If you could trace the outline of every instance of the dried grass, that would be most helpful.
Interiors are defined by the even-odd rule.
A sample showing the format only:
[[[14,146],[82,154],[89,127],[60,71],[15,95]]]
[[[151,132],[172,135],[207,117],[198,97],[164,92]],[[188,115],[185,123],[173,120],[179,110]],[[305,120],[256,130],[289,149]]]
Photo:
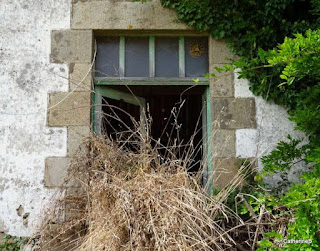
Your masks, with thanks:
[[[206,195],[197,177],[191,177],[186,168],[173,164],[176,162],[161,164],[155,151],[142,151],[136,154],[128,152],[120,148],[114,143],[105,138],[88,138],[86,143],[90,150],[85,157],[79,157],[74,160],[71,167],[72,184],[78,184],[78,188],[66,188],[63,202],[67,203],[65,210],[59,210],[42,225],[39,250],[108,250],[112,251],[129,250],[230,250],[235,245],[232,239],[220,225],[221,218],[233,214],[223,204],[222,197],[210,197]],[[66,213],[67,219],[60,221],[62,211]],[[61,207],[61,203],[56,204]]]
[[[215,196],[209,196],[206,189],[201,183],[202,169],[195,175],[191,175],[187,169],[193,164],[192,157],[198,150],[190,143],[190,147],[184,155],[184,160],[176,158],[174,154],[179,146],[174,139],[174,146],[162,146],[157,143],[151,148],[150,133],[141,131],[141,125],[136,122],[136,129],[117,136],[121,140],[113,141],[106,137],[91,136],[83,144],[87,150],[84,155],[82,150],[74,159],[70,167],[69,176],[61,190],[52,203],[40,227],[36,250],[62,251],[67,250],[124,251],[131,250],[135,251],[162,250],[168,251],[183,250],[237,250],[239,244],[234,241],[231,235],[237,229],[236,225],[245,225],[237,215],[224,205],[227,198],[242,183],[251,168],[242,167],[229,185]],[[134,153],[125,147],[129,144],[134,144],[137,148]],[[158,151],[159,147],[167,149],[167,153],[160,156]],[[202,166],[207,161],[202,161]]]

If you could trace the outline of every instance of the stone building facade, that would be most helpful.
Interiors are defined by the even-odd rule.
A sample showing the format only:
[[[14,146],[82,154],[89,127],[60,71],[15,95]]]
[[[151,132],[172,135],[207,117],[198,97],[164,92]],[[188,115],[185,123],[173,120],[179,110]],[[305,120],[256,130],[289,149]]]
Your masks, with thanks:
[[[89,135],[92,124],[93,90],[94,84],[92,71],[94,63],[96,36],[103,34],[123,35],[128,34],[177,35],[200,35],[182,23],[176,21],[176,15],[174,11],[162,8],[159,0],[153,0],[146,3],[133,2],[129,0],[63,0],[39,1],[2,0],[0,7],[0,107],[0,231],[19,236],[29,236],[35,228],[42,210],[44,206],[62,183],[67,171],[68,165],[83,138]],[[286,135],[293,132],[294,125],[288,120],[285,110],[273,104],[266,103],[262,98],[253,96],[249,90],[247,81],[237,79],[237,73],[231,72],[210,80],[210,93],[211,117],[213,124],[209,130],[214,131],[212,138],[212,156],[216,164],[212,170],[219,173],[222,168],[224,173],[214,182],[218,186],[223,186],[238,168],[233,164],[237,158],[254,158],[268,153],[281,139],[285,139]],[[226,47],[223,41],[216,41],[208,36],[209,60],[209,68],[212,72],[215,66],[222,66],[228,62],[227,58],[233,57]]]

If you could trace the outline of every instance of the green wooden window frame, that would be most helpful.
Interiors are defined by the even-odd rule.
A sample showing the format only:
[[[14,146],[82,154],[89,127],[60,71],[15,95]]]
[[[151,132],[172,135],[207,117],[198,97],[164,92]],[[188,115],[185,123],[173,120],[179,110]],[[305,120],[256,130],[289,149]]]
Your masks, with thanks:
[[[115,84],[124,85],[122,84],[130,85],[131,82],[135,82],[131,85],[142,84],[145,82],[146,85],[158,85],[158,82],[166,82],[170,81],[172,85],[190,85],[190,82],[193,82],[194,78],[190,77],[186,77],[185,66],[185,36],[179,36],[179,77],[174,78],[168,77],[156,77],[155,74],[155,36],[149,36],[149,77],[140,78],[134,77],[125,77],[125,48],[126,44],[125,42],[126,36],[120,36],[119,43],[119,77],[95,77],[95,85],[106,85]],[[204,77],[196,77],[198,85],[208,85],[208,79]]]
[[[179,36],[179,78],[163,78],[155,77],[155,36],[149,36],[149,78],[126,77],[124,76],[125,70],[125,37],[120,35],[119,62],[119,77],[95,77],[94,81],[95,85],[93,98],[94,102],[92,117],[93,125],[93,131],[99,135],[100,123],[97,119],[101,117],[96,114],[101,113],[102,97],[107,97],[117,99],[118,92],[107,87],[111,85],[137,85],[160,86],[168,86],[173,85],[186,86],[199,85],[206,86],[205,90],[202,96],[202,99],[204,108],[202,112],[203,138],[204,137],[203,141],[204,153],[205,154],[204,158],[207,159],[206,170],[204,170],[203,181],[207,185],[209,193],[212,194],[213,189],[212,178],[212,155],[211,142],[212,144],[211,121],[211,115],[210,92],[209,80],[206,78],[198,77],[196,83],[193,78],[189,78],[185,77],[185,43],[184,36]],[[129,93],[125,100],[129,103],[137,105],[145,104],[145,100],[141,100],[137,98],[130,97]],[[207,183],[210,177],[211,182]]]

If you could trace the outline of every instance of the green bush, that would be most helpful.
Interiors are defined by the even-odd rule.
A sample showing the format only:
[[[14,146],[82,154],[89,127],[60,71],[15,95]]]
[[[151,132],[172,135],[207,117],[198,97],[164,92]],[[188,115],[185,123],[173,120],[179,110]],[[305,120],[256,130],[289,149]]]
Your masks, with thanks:
[[[264,166],[264,174],[268,175],[277,173],[282,178],[282,182],[274,190],[274,194],[282,190],[289,185],[287,174],[297,162],[303,161],[310,166],[311,171],[305,172],[301,177],[301,182],[292,185],[287,192],[281,194],[275,199],[276,203],[271,205],[272,207],[271,211],[275,212],[275,209],[281,207],[289,214],[293,216],[294,221],[288,224],[287,234],[286,238],[296,240],[311,240],[313,243],[287,243],[282,248],[273,246],[277,239],[285,238],[274,231],[265,234],[265,238],[259,242],[260,248],[257,250],[309,250],[320,250],[320,132],[320,30],[313,31],[308,30],[304,36],[296,33],[295,38],[286,38],[284,42],[275,49],[264,52],[260,52],[269,64],[268,67],[276,67],[280,69],[279,78],[282,82],[278,87],[285,91],[287,90],[296,94],[287,105],[291,120],[295,122],[297,129],[304,131],[309,137],[310,143],[301,146],[301,140],[294,139],[289,136],[289,142],[281,141],[276,148],[269,155],[262,158]],[[264,198],[268,198],[268,194],[260,194],[260,199]],[[265,202],[264,206],[269,204]]]

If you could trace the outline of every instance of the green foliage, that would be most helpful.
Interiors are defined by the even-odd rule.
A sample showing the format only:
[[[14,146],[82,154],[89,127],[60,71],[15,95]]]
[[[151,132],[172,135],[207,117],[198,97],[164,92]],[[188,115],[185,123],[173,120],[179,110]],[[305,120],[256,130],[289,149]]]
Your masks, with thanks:
[[[286,38],[284,42],[277,47],[279,48],[268,51],[267,60],[271,67],[281,67],[281,72],[278,77],[283,81],[280,85],[280,89],[291,94],[285,104],[288,109],[291,116],[291,120],[295,122],[297,126],[297,129],[304,131],[310,138],[312,144],[319,145],[320,135],[320,52],[320,30],[312,31],[308,30],[305,36],[296,33],[295,38]]]
[[[162,6],[175,9],[178,15],[178,19],[183,21],[193,28],[203,31],[209,31],[215,39],[225,39],[233,52],[239,56],[239,60],[235,61],[234,65],[242,70],[240,77],[250,79],[251,89],[255,95],[261,95],[267,99],[290,108],[295,105],[296,101],[300,99],[299,95],[299,91],[305,88],[296,84],[294,88],[289,89],[277,88],[283,81],[278,77],[283,70],[280,64],[274,67],[264,67],[267,62],[266,57],[269,50],[275,48],[278,44],[283,42],[286,36],[291,37],[295,34],[304,32],[309,29],[316,30],[320,25],[320,20],[319,16],[320,4],[319,0],[304,1],[292,0],[270,0],[266,1],[238,0],[162,0]]]
[[[289,185],[287,174],[295,163],[302,161],[306,161],[309,165],[312,171],[304,173],[301,177],[301,182],[294,185],[286,192],[280,195],[278,199],[274,201],[277,203],[270,206],[276,206],[270,210],[274,213],[276,208],[282,207],[284,212],[292,215],[294,219],[288,226],[287,234],[286,238],[296,240],[312,240],[312,244],[306,243],[287,243],[282,248],[276,247],[273,245],[277,240],[276,236],[271,235],[267,236],[259,242],[259,250],[320,250],[320,235],[319,237],[320,226],[320,115],[320,30],[312,31],[308,30],[304,36],[296,33],[295,38],[286,38],[283,43],[274,49],[266,51],[260,49],[258,53],[261,61],[269,64],[268,66],[273,73],[273,79],[280,82],[273,92],[282,98],[283,105],[288,108],[290,119],[296,123],[296,128],[305,132],[309,137],[309,143],[305,145],[301,146],[301,140],[293,139],[289,136],[289,142],[281,141],[276,148],[269,155],[262,158],[264,166],[264,174],[278,174],[283,179],[274,191],[278,193]],[[270,198],[270,194],[259,194],[264,198]],[[255,208],[257,203],[249,200],[250,205]],[[261,83],[266,83],[267,80],[266,76]],[[266,202],[262,205],[271,205]],[[258,201],[263,201],[260,196]]]
[[[279,45],[277,50],[272,50],[269,55],[268,62],[271,66],[280,65],[284,65],[280,78],[285,81],[280,85],[286,84],[290,85],[296,80],[303,80],[307,77],[306,82],[310,79],[316,79],[320,78],[320,30],[313,31],[308,30],[305,37],[301,34],[296,34],[294,39],[286,37],[283,43]]]
[[[320,237],[318,232],[320,228],[320,181],[319,177],[320,173],[320,165],[318,164],[313,172],[308,172],[302,175],[302,178],[306,181],[302,184],[298,184],[290,188],[289,192],[284,195],[282,199],[282,203],[284,204],[293,212],[295,220],[293,223],[289,224],[288,233],[291,239],[302,239],[306,240],[311,239],[313,244],[300,244],[290,245],[290,250],[308,250],[308,248],[313,248],[311,250],[320,250]]]
[[[305,146],[298,147],[302,140],[293,139],[289,134],[288,136],[289,142],[280,141],[277,146],[275,150],[274,150],[267,156],[262,157],[262,161],[264,165],[264,174],[283,173],[290,170],[293,164],[300,160],[303,160],[305,154],[307,150]]]
[[[228,203],[231,208],[235,209],[232,205],[239,195],[243,196],[255,215],[259,215],[262,206],[272,216],[268,222],[269,226],[269,232],[264,233],[264,237],[257,242],[259,246],[257,250],[264,251],[281,251],[279,250],[293,251],[297,250],[312,251],[320,250],[320,237],[319,233],[320,225],[320,173],[319,154],[314,157],[309,157],[309,163],[318,163],[313,166],[314,170],[309,172],[304,173],[301,177],[305,182],[294,184],[287,192],[279,196],[265,190],[263,183],[256,181],[256,173],[248,177],[247,182],[240,190],[233,193]],[[242,215],[244,221],[254,217],[245,205],[237,202],[238,215]],[[285,236],[277,232],[279,228],[279,224],[283,224],[283,222],[287,222],[287,231]],[[311,240],[313,243],[285,243],[284,240]],[[292,145],[296,143],[292,140],[287,144]]]
[[[179,19],[198,30],[209,31],[215,39],[225,39],[231,49],[239,58],[232,62],[233,67],[241,69],[240,78],[247,78],[250,82],[250,91],[287,108],[291,119],[299,130],[304,131],[309,138],[309,143],[303,146],[301,140],[290,138],[288,142],[281,141],[276,149],[262,159],[265,167],[264,175],[277,174],[281,176],[282,181],[272,195],[262,188],[263,184],[252,181],[262,180],[258,178],[250,179],[249,184],[240,192],[256,215],[263,206],[275,217],[272,223],[276,224],[276,218],[294,219],[288,226],[287,235],[283,236],[278,233],[276,228],[265,234],[264,238],[258,242],[258,250],[309,250],[320,250],[320,123],[320,29],[320,0],[256,0],[162,0],[162,5],[176,10]],[[293,185],[287,192],[277,193],[288,185],[287,175],[293,165],[304,160],[310,167],[311,171],[304,173],[301,177],[301,182]],[[291,239],[312,240],[312,244],[284,244],[282,248],[274,244],[284,238]],[[250,217],[251,212],[243,204],[238,211],[244,218]],[[229,199],[230,204],[238,197],[236,192]],[[220,68],[215,68],[218,72],[228,69]]]
[[[301,145],[302,139],[294,139],[288,134],[288,142],[283,141],[279,142],[275,150],[274,150],[268,155],[261,158],[262,162],[264,165],[264,169],[262,173],[264,175],[270,175],[277,174],[281,179],[276,186],[273,193],[280,193],[284,191],[288,187],[289,183],[288,178],[288,174],[290,171],[292,166],[300,162],[305,161],[306,155],[310,147],[309,145]]]
[[[6,235],[2,240],[0,244],[0,250],[11,251],[20,251],[22,248],[26,243],[26,242],[25,238],[20,237],[16,237],[8,235]]]
[[[175,9],[178,15],[178,19],[183,21],[197,30],[205,31],[209,31],[215,39],[227,39],[235,53],[240,56],[256,56],[259,47],[265,50],[275,47],[277,43],[282,42],[284,37],[298,32],[302,32],[309,28],[318,28],[317,23],[319,18],[316,14],[319,7],[319,0],[307,1],[281,0],[266,0],[268,1],[259,0],[255,1],[251,0],[214,0],[162,0],[162,6]]]

